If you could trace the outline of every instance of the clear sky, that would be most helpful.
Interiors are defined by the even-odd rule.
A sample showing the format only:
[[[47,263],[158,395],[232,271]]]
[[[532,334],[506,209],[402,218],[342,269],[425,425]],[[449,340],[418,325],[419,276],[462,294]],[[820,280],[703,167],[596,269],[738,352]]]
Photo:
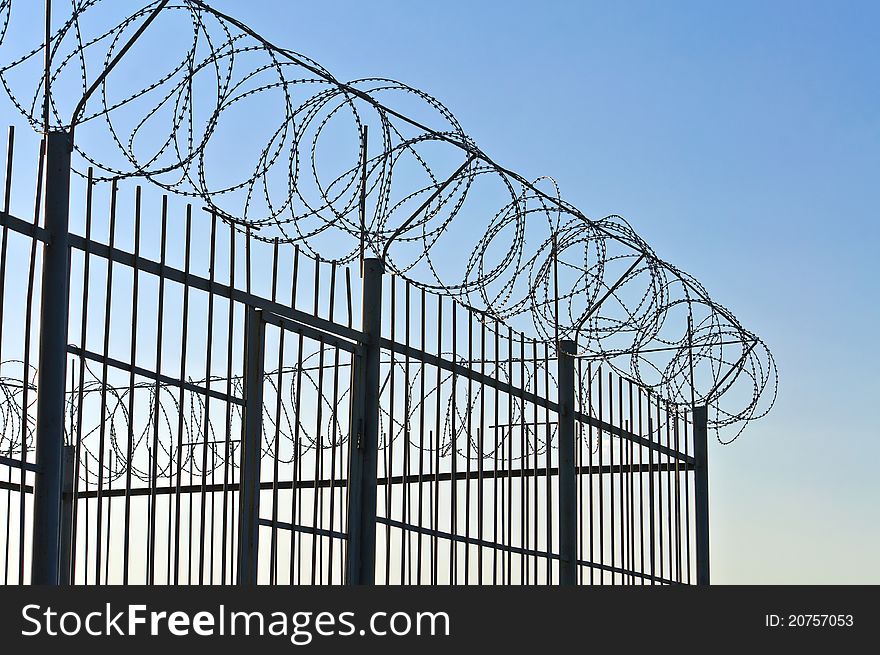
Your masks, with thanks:
[[[710,448],[712,566],[715,583],[880,583],[880,475],[880,429],[873,414],[880,392],[875,374],[880,363],[873,337],[878,321],[877,215],[880,202],[880,41],[877,37],[880,6],[877,2],[448,2],[218,0],[212,4],[246,22],[275,43],[312,57],[342,80],[370,76],[395,77],[443,100],[486,153],[527,177],[553,175],[567,199],[593,218],[614,212],[626,217],[661,257],[698,277],[714,297],[771,346],[780,370],[780,396],[772,414],[751,426],[732,446]],[[0,104],[0,120],[22,124],[6,102]]]

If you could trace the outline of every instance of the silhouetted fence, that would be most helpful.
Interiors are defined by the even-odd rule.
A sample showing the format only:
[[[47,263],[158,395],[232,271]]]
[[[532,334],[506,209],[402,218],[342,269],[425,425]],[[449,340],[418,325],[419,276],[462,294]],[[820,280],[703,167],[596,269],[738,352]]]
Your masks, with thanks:
[[[575,352],[573,341],[538,342],[473,309],[384,273],[381,259],[365,259],[361,271],[314,259],[293,245],[262,241],[206,211],[175,205],[176,197],[151,203],[136,189],[86,183],[68,234],[63,174],[67,134],[50,133],[42,158],[33,219],[10,215],[13,150],[10,130],[0,254],[0,418],[1,424],[0,541],[4,583],[289,584],[605,584],[708,583],[708,518],[706,468],[706,410],[672,408],[640,386]]]

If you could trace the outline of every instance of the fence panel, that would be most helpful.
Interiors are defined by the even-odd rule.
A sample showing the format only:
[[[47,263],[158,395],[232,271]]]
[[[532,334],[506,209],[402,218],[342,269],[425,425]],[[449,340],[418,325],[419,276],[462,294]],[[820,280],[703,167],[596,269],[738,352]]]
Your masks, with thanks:
[[[396,276],[379,272],[375,289],[362,292],[362,272],[315,259],[293,245],[262,241],[208,213],[198,214],[175,198],[145,199],[138,188],[93,184],[90,175],[83,183],[83,214],[72,217],[65,401],[65,463],[62,476],[60,581],[76,584],[225,584],[339,584],[357,581],[384,584],[660,584],[706,582],[705,478],[699,478],[694,418],[689,408],[674,407],[569,345],[562,356],[553,342],[533,340],[496,319]],[[0,499],[4,584],[30,581],[34,484],[38,470],[33,448],[37,398],[36,312],[40,309],[39,267],[47,234],[38,220],[24,221],[5,212],[0,217],[0,376],[3,382]],[[370,391],[366,372],[370,352],[378,353],[376,391]],[[376,422],[373,461],[363,450],[371,419]],[[352,578],[357,554],[361,577]],[[366,322],[354,325],[358,309]]]

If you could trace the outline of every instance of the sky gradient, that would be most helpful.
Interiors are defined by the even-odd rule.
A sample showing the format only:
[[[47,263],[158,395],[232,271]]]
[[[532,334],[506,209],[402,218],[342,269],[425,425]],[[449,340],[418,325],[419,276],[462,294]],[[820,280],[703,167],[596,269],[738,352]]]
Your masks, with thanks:
[[[779,366],[780,390],[776,408],[729,446],[710,445],[712,573],[714,583],[880,583],[879,431],[873,413],[880,390],[876,375],[880,362],[874,342],[878,320],[877,214],[880,201],[880,41],[876,37],[880,4],[867,2],[611,3],[585,2],[305,2],[217,0],[213,5],[250,25],[269,40],[315,59],[341,80],[372,76],[391,77],[427,91],[451,109],[467,132],[497,162],[530,178],[549,174],[559,183],[564,197],[591,217],[622,214],[662,258],[696,276],[716,299],[769,344]],[[0,121],[23,125],[8,102],[0,103]]]

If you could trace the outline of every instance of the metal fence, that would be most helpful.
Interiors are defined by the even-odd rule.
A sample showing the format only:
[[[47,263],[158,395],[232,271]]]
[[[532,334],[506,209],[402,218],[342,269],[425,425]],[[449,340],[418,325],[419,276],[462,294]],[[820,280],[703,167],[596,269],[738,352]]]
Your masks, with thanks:
[[[367,258],[361,270],[314,259],[292,244],[256,240],[249,232],[174,197],[143,198],[140,189],[84,181],[81,216],[67,216],[68,133],[50,133],[44,142],[32,219],[11,216],[13,133],[10,129],[0,246],[0,418],[1,422],[0,531],[4,583],[241,584],[623,584],[708,583],[708,524],[705,408],[673,406],[601,364],[577,355],[573,341],[536,341],[478,311],[384,272],[381,260]]]

